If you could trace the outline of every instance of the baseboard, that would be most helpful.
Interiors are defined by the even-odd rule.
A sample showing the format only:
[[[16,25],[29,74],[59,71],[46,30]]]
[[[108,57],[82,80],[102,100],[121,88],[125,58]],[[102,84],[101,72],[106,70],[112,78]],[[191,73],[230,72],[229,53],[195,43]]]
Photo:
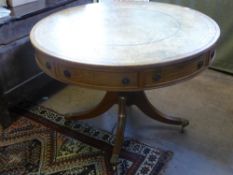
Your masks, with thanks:
[[[33,77],[35,78],[32,78],[20,84],[4,93],[4,96],[8,103],[8,106],[13,106],[24,100],[29,100],[36,101],[40,100],[40,98],[44,96],[48,96],[52,94],[65,87],[66,85],[55,80],[49,77],[45,74],[41,72],[41,73],[38,74]]]
[[[66,85],[55,80],[49,77],[43,73],[42,72],[37,75],[36,75],[13,88],[9,90],[0,96],[0,129],[4,129],[10,126],[16,119],[16,117],[8,111],[8,108],[10,108],[14,106],[23,101],[28,100],[35,102],[39,101],[44,96],[49,96],[64,88]]]

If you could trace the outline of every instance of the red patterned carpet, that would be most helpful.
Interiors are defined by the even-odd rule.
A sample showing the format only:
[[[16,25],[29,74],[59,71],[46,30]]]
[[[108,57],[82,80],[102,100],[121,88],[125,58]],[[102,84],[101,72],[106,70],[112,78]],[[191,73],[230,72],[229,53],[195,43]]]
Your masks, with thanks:
[[[92,128],[92,127],[74,122],[69,122],[64,120],[63,116],[43,107],[25,104],[13,109],[14,113],[18,114],[21,117],[7,129],[0,133],[0,175],[39,175],[113,175],[114,173],[109,162],[114,141],[114,136],[110,133]],[[173,153],[156,148],[152,148],[144,144],[130,140],[126,140],[120,155],[120,162],[117,169],[118,169],[117,174],[122,175],[157,175],[165,166],[170,159],[172,154]]]

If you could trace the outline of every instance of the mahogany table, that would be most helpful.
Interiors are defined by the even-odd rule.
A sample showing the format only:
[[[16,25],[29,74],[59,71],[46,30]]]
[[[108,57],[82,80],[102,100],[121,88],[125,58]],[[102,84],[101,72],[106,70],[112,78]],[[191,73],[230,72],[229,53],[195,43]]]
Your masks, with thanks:
[[[164,114],[158,110],[150,103],[143,90],[156,88],[171,85],[193,77],[207,68],[212,61],[215,54],[215,46],[220,34],[220,30],[217,24],[209,17],[201,13],[188,8],[163,3],[127,2],[114,2],[110,4],[100,3],[76,7],[61,11],[43,19],[34,26],[31,32],[30,38],[36,52],[36,60],[39,66],[45,73],[54,78],[65,83],[108,91],[102,101],[92,110],[79,114],[66,115],[66,119],[71,120],[93,118],[103,113],[115,104],[119,104],[118,123],[115,145],[113,149],[113,153],[110,161],[114,165],[116,164],[123,141],[127,106],[135,105],[149,117],[164,123],[175,125],[179,125],[183,128],[189,124],[188,120],[172,117]]]

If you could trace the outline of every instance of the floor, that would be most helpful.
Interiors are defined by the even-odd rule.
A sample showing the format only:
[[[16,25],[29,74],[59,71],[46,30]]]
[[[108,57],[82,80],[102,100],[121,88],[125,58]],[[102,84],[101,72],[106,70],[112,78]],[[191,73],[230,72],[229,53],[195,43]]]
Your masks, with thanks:
[[[159,147],[166,150],[170,150],[174,152],[174,157],[169,163],[164,175],[233,175],[233,84],[233,77],[210,70],[205,71],[205,72],[193,79],[176,85],[164,88],[147,91],[146,93],[152,104],[168,114],[185,118],[189,120],[190,124],[186,129],[184,135],[179,132],[180,128],[159,123],[147,117],[143,114],[135,107],[128,109],[128,117],[126,131],[126,137],[132,138],[149,145],[153,147]],[[103,96],[105,92],[92,90],[71,86],[69,86],[48,98],[44,97],[43,105],[53,109],[61,113],[66,113],[84,110],[90,108],[99,102]],[[111,110],[99,117],[94,119],[83,121],[95,127],[113,132],[116,125],[116,118],[117,106],[114,106]]]

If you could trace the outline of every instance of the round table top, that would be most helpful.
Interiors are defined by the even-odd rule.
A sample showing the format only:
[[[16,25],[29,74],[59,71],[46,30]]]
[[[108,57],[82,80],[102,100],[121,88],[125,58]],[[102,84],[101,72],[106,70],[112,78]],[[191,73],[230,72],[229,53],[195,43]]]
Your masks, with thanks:
[[[31,41],[35,48],[44,53],[51,56],[68,62],[99,67],[138,67],[160,64],[175,62],[179,62],[205,51],[214,45],[220,36],[220,30],[216,22],[209,17],[197,11],[184,7],[164,3],[146,2],[116,2],[110,4],[98,3],[66,9],[51,15],[38,22],[33,28],[30,35]]]

